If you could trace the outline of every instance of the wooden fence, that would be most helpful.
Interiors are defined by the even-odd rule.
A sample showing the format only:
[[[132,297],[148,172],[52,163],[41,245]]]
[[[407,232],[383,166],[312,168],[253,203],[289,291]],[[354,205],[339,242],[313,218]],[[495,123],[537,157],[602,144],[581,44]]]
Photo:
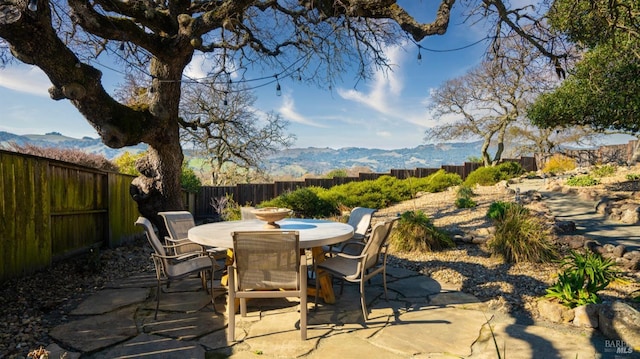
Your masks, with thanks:
[[[96,246],[115,246],[130,239],[141,231],[133,224],[138,215],[137,206],[129,194],[129,185],[134,177],[120,174],[101,171],[68,163],[0,150],[0,282],[10,278],[21,276],[49,266],[53,261]]]
[[[325,178],[308,178],[303,181],[279,181],[272,183],[246,184],[239,184],[235,186],[202,186],[195,198],[193,216],[198,220],[214,219],[217,215],[212,204],[213,200],[227,196],[232,196],[233,200],[242,205],[255,205],[267,200],[272,199],[284,193],[301,188],[313,186],[327,188],[346,183],[355,181],[374,180],[382,176],[392,176],[402,180],[411,177],[420,178],[425,177],[442,169],[451,173],[456,173],[464,179],[474,170],[483,165],[479,163],[466,162],[462,165],[444,165],[440,168],[391,169],[389,173],[360,173],[358,177],[341,177],[329,179]],[[534,157],[523,157],[518,159],[504,159],[503,162],[511,161],[520,163],[525,171],[537,171],[536,161]]]

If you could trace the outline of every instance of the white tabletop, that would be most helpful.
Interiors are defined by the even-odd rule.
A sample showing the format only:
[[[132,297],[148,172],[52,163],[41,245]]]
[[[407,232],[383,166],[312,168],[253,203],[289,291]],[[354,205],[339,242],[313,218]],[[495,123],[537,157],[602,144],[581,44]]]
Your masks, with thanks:
[[[325,220],[288,218],[277,222],[282,227],[278,230],[300,231],[300,248],[310,248],[339,243],[351,238],[353,234],[353,227],[347,224],[343,223]],[[191,228],[188,232],[189,239],[199,244],[212,247],[233,248],[232,232],[237,231],[249,231],[272,230],[264,228],[265,222],[258,220],[243,220],[241,221],[229,221],[219,222],[201,225]]]

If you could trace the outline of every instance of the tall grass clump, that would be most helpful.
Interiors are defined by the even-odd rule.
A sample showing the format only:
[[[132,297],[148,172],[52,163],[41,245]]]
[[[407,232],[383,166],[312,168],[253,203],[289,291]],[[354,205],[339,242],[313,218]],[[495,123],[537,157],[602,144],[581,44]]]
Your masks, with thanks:
[[[556,250],[550,239],[552,235],[551,228],[544,223],[540,218],[533,215],[525,208],[521,204],[513,203],[504,208],[504,215],[495,222],[495,234],[493,238],[487,242],[487,246],[493,254],[503,257],[505,261],[517,263],[522,262],[544,262],[555,259],[557,255]]]
[[[473,208],[477,206],[477,204],[472,198],[475,194],[472,188],[467,186],[462,185],[458,188],[456,196],[455,205],[458,208]]]
[[[572,170],[576,168],[576,161],[569,157],[559,154],[555,154],[547,161],[542,170],[545,173],[554,174],[567,172]]]
[[[390,245],[392,249],[400,252],[418,252],[439,250],[453,247],[454,243],[447,233],[437,228],[433,225],[431,219],[423,212],[418,210],[416,211],[406,211],[400,217],[391,234],[390,241]]]

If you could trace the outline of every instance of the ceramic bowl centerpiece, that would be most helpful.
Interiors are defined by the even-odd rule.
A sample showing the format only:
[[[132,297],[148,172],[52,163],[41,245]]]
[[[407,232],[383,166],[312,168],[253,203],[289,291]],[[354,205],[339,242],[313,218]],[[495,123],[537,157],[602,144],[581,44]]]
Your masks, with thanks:
[[[264,228],[269,229],[277,229],[281,227],[275,222],[281,220],[290,215],[291,210],[286,208],[268,207],[264,208],[256,209],[250,211],[255,215],[257,219],[267,222],[264,226]]]

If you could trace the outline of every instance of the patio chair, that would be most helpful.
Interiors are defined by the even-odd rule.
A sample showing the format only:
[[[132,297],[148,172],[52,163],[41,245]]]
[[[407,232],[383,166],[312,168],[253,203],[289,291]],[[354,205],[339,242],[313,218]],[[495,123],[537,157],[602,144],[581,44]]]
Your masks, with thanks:
[[[347,246],[357,246],[361,248],[358,255],[352,255],[345,253],[338,253],[336,256],[328,258],[320,263],[316,262],[315,272],[321,271],[319,275],[332,275],[344,281],[341,283],[341,294],[345,281],[359,283],[362,309],[365,321],[368,320],[368,316],[365,295],[365,282],[369,280],[380,272],[383,276],[383,283],[385,298],[387,300],[386,269],[386,264],[388,241],[389,235],[394,224],[397,219],[395,218],[378,224],[373,228],[369,240],[365,243],[351,242]],[[314,302],[315,308],[317,308],[318,288],[319,281],[316,279],[316,293]]]
[[[194,252],[187,254],[183,254],[171,255],[167,254],[167,250],[180,250],[178,247],[192,245],[188,243],[166,246],[161,243],[154,230],[152,223],[146,217],[139,217],[135,224],[144,228],[146,233],[147,239],[154,250],[152,257],[155,267],[157,281],[155,318],[156,320],[159,307],[162,281],[166,282],[168,287],[171,281],[182,279],[194,274],[200,274],[203,290],[208,291],[206,280],[206,272],[210,272],[210,291],[212,304],[215,312],[216,311],[214,299],[215,299],[213,282],[215,270],[217,269],[217,265],[213,256],[204,251]]]
[[[187,254],[194,252],[200,252],[206,249],[206,250],[214,255],[216,259],[222,259],[226,258],[227,248],[206,248],[198,244],[193,242],[188,239],[188,230],[195,227],[195,222],[192,214],[187,211],[169,211],[165,212],[157,212],[164,220],[169,236],[164,238],[167,246],[171,247],[173,255],[180,255]]]
[[[245,318],[247,311],[246,298],[278,298],[295,297],[300,298],[300,330],[302,340],[306,340],[307,326],[307,295],[306,258],[299,248],[299,233],[295,231],[239,231],[233,233],[234,264],[228,268],[229,277],[228,298],[228,316],[229,338],[235,341],[235,327],[236,297],[240,302],[240,313]]]
[[[351,225],[354,229],[354,234],[352,238],[343,243],[325,248],[325,251],[333,255],[339,252],[345,252],[352,255],[357,255],[360,249],[356,246],[352,246],[348,244],[353,242],[364,243],[369,237],[371,230],[371,222],[373,214],[378,210],[376,209],[361,207],[356,207],[351,210],[347,224]],[[358,252],[353,252],[352,248],[356,248]]]

